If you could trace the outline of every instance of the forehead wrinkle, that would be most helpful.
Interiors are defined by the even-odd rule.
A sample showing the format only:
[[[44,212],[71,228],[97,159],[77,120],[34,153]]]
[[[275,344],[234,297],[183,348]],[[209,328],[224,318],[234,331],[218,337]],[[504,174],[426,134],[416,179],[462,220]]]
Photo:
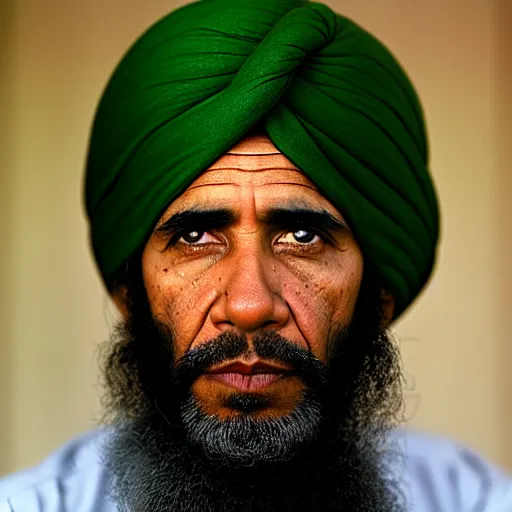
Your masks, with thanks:
[[[220,167],[210,168],[204,171],[202,174],[203,175],[210,172],[232,170],[246,172],[259,172],[263,171],[284,170],[293,171],[298,173],[303,174],[300,170],[294,167],[288,167],[276,166],[256,168],[246,169],[248,168],[234,167]]]
[[[284,181],[280,182],[270,182],[252,185],[254,189],[260,189],[269,186],[295,186],[302,187],[315,192],[320,193],[318,189],[314,184],[301,183]],[[193,185],[189,186],[180,196],[181,197],[185,196],[189,192],[193,190],[207,187],[220,186],[231,186],[237,188],[242,188],[245,184],[234,182],[213,182],[209,183],[200,183]],[[302,176],[305,175],[299,171]]]
[[[299,170],[296,165],[282,154],[261,155],[247,154],[239,155],[225,154],[210,165],[207,170],[214,170],[232,168],[243,170],[252,169],[263,169],[265,168]]]
[[[319,192],[317,188],[313,185],[309,185],[305,183],[301,183],[284,181],[282,182],[272,182],[253,185],[253,188],[256,189],[273,185],[281,186],[286,185],[303,187],[316,192]],[[233,182],[213,182],[211,183],[207,183],[192,185],[187,188],[181,195],[182,196],[188,192],[195,189],[214,186],[231,186],[241,188],[244,184]]]
[[[198,184],[196,185],[190,186],[181,194],[183,195],[189,191],[193,189],[211,186],[225,185],[224,186],[228,185],[238,187],[239,187],[243,186],[239,183],[229,182],[213,182],[211,183]]]
[[[259,188],[264,187],[270,185],[290,185],[304,187],[312,190],[318,193],[318,189],[314,186],[309,185],[305,183],[290,182],[284,181],[282,182],[272,182],[256,185],[254,185],[254,188]]]

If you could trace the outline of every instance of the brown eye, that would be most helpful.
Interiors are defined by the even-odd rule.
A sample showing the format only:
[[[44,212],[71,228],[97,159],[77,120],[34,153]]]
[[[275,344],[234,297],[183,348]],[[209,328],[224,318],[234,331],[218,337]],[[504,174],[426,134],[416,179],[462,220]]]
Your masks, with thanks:
[[[207,231],[187,230],[183,230],[174,237],[175,243],[179,243],[184,245],[195,246],[199,247],[202,246],[208,246],[213,244],[217,244],[221,243],[218,238],[217,238]]]
[[[191,244],[197,243],[201,239],[205,232],[195,231],[189,231],[191,232],[186,232],[181,235],[181,239],[186,243]]]
[[[294,232],[293,235],[294,239],[298,242],[303,243],[307,243],[311,242],[314,238],[315,234],[309,231],[300,229]]]
[[[309,244],[317,242],[320,240],[320,237],[316,234],[314,232],[302,229],[298,229],[298,230],[291,232],[286,233],[285,235],[279,238],[279,243],[298,244]]]

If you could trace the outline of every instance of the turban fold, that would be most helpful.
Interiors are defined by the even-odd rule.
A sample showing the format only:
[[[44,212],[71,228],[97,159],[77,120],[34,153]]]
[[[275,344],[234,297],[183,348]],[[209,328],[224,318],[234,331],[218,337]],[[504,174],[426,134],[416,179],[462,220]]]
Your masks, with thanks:
[[[201,0],[172,12],[148,29],[130,48],[113,73],[98,106],[93,125],[86,168],[86,202],[92,246],[103,279],[110,289],[117,271],[145,243],[161,214],[192,182],[258,123],[263,124],[275,146],[306,174],[347,219],[365,257],[378,271],[386,288],[394,295],[397,315],[405,309],[424,286],[432,270],[438,235],[438,210],[435,192],[428,170],[428,150],[422,110],[412,84],[394,57],[377,39],[350,20],[334,13],[326,5],[300,0]]]

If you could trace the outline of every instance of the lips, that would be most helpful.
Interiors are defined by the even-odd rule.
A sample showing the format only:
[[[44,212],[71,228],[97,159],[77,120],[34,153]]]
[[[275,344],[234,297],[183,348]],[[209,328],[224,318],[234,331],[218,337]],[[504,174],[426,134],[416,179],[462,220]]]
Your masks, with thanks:
[[[261,389],[269,386],[286,375],[291,373],[292,369],[289,367],[280,366],[260,361],[255,361],[251,363],[247,363],[242,361],[236,361],[231,363],[215,367],[206,373],[213,379],[242,391],[252,391]]]
[[[246,375],[251,375],[265,373],[269,374],[272,373],[287,373],[293,370],[289,367],[275,365],[258,360],[249,363],[241,361],[237,361],[217,367],[214,367],[206,373],[214,374],[225,373],[238,373]]]
[[[255,391],[267,387],[280,379],[284,375],[275,373],[265,374],[265,373],[250,375],[238,373],[217,373],[210,375],[213,379],[233,387],[241,391]]]

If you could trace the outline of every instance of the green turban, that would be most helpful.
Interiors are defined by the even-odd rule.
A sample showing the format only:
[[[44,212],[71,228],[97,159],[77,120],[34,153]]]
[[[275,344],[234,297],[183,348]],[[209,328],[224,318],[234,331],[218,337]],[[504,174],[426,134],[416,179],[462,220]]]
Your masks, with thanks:
[[[438,213],[436,196],[428,169],[428,152],[423,114],[412,84],[394,57],[377,39],[350,20],[332,12],[326,5],[300,0],[202,0],[174,11],[149,28],[129,49],[114,72],[101,98],[93,125],[86,171],[86,202],[93,250],[105,283],[110,289],[117,272],[146,241],[162,213],[194,180],[257,124],[263,124],[275,146],[306,174],[347,219],[366,259],[380,272],[384,285],[395,297],[397,316],[407,307],[423,287],[432,271],[438,235]]]

